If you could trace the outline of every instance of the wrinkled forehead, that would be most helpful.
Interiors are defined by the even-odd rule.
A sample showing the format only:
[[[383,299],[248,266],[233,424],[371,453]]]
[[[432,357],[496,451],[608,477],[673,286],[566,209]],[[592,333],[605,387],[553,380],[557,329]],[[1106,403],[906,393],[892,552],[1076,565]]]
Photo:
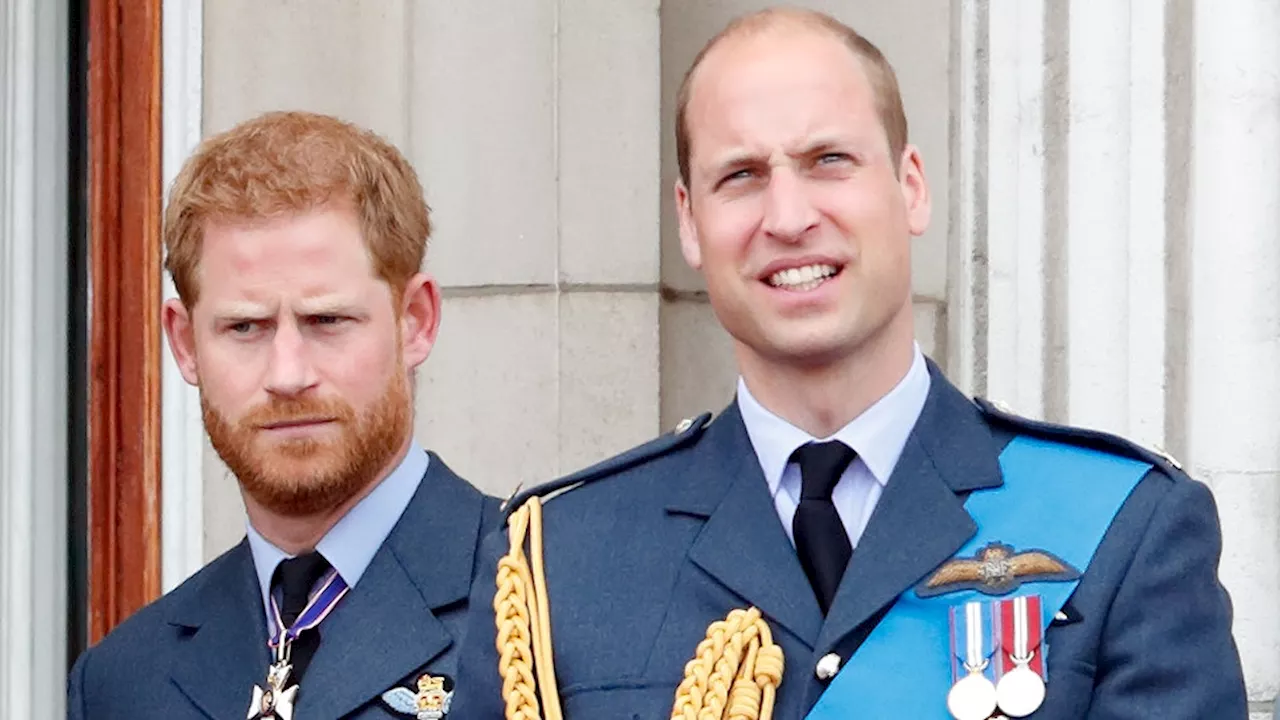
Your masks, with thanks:
[[[318,210],[260,220],[211,220],[206,224],[197,272],[203,296],[246,298],[273,294],[300,297],[313,297],[337,293],[350,295],[367,290],[367,286],[380,280],[375,274],[371,256],[354,215],[344,211]]]

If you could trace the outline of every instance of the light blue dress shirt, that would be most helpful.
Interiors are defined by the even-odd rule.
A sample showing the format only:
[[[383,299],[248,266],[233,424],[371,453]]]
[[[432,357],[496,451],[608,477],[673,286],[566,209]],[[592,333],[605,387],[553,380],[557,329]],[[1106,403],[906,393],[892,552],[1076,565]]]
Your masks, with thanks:
[[[815,438],[762,406],[750,392],[744,380],[739,377],[737,400],[742,418],[785,531],[794,544],[792,524],[801,493],[801,479],[798,464],[789,461],[793,452],[806,443],[840,440],[857,452],[857,457],[843,472],[833,491],[832,499],[852,545],[856,547],[871,515],[901,455],[906,442],[920,415],[929,392],[931,381],[923,355],[917,344],[912,364],[906,375],[890,392],[829,438]]]
[[[401,463],[368,494],[347,512],[317,543],[316,549],[336,570],[349,587],[355,587],[376,553],[399,519],[415,493],[429,465],[429,454],[414,440]],[[248,539],[261,591],[264,612],[268,628],[272,627],[270,599],[272,577],[278,564],[291,556],[272,544],[254,529],[251,523],[246,523]]]

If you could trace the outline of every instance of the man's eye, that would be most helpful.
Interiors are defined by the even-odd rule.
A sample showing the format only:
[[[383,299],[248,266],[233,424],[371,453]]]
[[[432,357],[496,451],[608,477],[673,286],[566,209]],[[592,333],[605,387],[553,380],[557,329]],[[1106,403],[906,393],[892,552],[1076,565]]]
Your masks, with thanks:
[[[820,156],[818,159],[818,164],[830,164],[847,161],[850,159],[848,155],[841,153],[827,153]]]
[[[752,169],[746,168],[735,171],[724,176],[716,185],[717,188],[745,183],[757,176],[757,172]]]
[[[251,321],[240,321],[228,326],[228,330],[234,334],[246,334],[250,332],[254,329],[254,323]]]

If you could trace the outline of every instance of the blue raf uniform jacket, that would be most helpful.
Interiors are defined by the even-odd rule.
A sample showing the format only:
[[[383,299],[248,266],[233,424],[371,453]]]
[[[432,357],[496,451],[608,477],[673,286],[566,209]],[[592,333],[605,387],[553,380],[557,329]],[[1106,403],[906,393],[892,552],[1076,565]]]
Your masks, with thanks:
[[[949,559],[978,529],[963,505],[968,492],[1002,485],[998,455],[1014,435],[1025,434],[1138,458],[1153,465],[1120,508],[1065,608],[1047,631],[1048,694],[1034,719],[1112,720],[1140,718],[1233,720],[1246,718],[1246,695],[1238,653],[1231,635],[1231,603],[1219,581],[1220,529],[1211,492],[1160,458],[1116,437],[1025,421],[964,397],[930,364],[932,387],[921,416],[854,552],[829,614],[825,620],[776,511],[735,403],[708,425],[706,419],[534,492],[570,488],[548,499],[544,511],[545,563],[557,679],[566,720],[667,719],[686,664],[711,623],[737,608],[759,607],[787,661],[774,720],[802,719],[827,686],[814,675],[817,661],[832,652],[847,661],[897,598]],[[508,550],[504,531],[487,538],[459,670],[462,682],[454,710],[469,720],[490,720],[504,717],[492,607],[496,560]],[[868,708],[861,718],[897,717],[891,708]]]
[[[426,474],[402,515],[361,578],[319,628],[323,639],[308,669],[295,707],[295,717],[316,720],[339,718],[408,718],[385,705],[379,696],[396,685],[416,691],[415,681],[425,673],[454,679],[479,541],[498,521],[497,501],[486,497],[447,468],[433,453]],[[248,542],[244,540],[173,591],[135,614],[78,659],[69,679],[68,716],[75,720],[202,719],[244,719],[256,684],[264,684],[270,660],[261,595]]]

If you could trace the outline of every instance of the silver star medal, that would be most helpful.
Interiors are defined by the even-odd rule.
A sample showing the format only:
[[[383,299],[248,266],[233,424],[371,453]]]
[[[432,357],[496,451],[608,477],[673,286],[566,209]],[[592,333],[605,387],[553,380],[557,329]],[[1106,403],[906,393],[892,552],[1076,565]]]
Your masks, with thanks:
[[[291,665],[284,659],[280,659],[269,668],[265,691],[261,686],[255,685],[247,717],[248,720],[293,720],[294,705],[299,686],[295,685],[286,690],[282,689],[287,681],[291,670]]]

